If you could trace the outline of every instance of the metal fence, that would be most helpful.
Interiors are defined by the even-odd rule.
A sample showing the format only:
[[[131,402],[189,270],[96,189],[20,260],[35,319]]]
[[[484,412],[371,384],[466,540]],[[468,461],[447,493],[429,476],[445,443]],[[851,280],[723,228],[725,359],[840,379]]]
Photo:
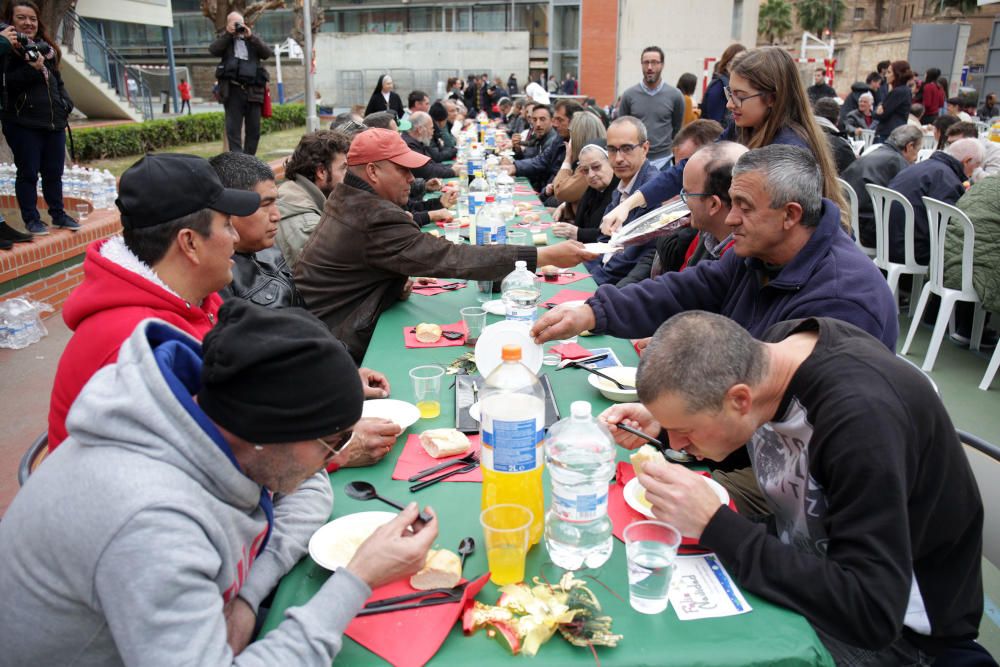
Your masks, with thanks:
[[[442,69],[393,69],[387,72],[382,70],[341,70],[337,72],[336,82],[332,103],[339,108],[359,104],[366,104],[380,77],[387,73],[393,78],[396,92],[402,97],[405,105],[407,96],[411,90],[423,90],[433,100],[447,96],[445,87],[449,78],[459,76],[463,78],[470,74],[482,75],[483,71],[473,71]],[[492,78],[494,73],[487,71],[486,73]]]

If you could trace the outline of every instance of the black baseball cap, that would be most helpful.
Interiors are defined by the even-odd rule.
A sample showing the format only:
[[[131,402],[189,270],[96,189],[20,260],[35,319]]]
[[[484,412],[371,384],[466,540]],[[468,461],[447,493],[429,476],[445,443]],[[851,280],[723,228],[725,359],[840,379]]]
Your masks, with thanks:
[[[147,228],[171,221],[207,208],[230,215],[249,216],[260,207],[260,196],[255,192],[225,188],[209,162],[201,157],[183,154],[164,153],[160,154],[147,154],[122,174],[119,185],[119,196],[115,203],[120,211],[122,224],[125,229]]]

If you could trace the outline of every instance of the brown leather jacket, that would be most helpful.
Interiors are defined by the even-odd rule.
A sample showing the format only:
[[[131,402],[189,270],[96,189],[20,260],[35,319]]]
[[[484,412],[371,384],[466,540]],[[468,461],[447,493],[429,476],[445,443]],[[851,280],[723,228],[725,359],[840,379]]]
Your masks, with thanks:
[[[332,332],[345,343],[355,360],[360,363],[382,312],[399,300],[408,276],[418,276],[480,280],[500,280],[513,270],[515,260],[526,260],[531,271],[536,268],[537,250],[524,246],[496,246],[482,247],[458,244],[424,233],[399,206],[375,194],[369,185],[349,172],[343,184],[338,184],[326,202],[322,219],[306,245],[294,270],[295,283],[309,310],[325,322]]]

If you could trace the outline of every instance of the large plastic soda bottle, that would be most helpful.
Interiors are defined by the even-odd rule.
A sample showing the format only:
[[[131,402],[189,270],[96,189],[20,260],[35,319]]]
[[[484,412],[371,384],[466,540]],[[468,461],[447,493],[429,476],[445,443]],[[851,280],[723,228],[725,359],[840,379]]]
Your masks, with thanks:
[[[545,417],[544,391],[535,374],[521,363],[521,348],[517,345],[505,345],[502,349],[502,363],[488,375],[480,392],[480,405],[481,465],[483,476],[482,509],[499,504],[515,504],[527,507],[533,514],[529,544],[537,544],[542,536],[544,521],[544,501],[542,478],[544,464],[542,447]]]
[[[469,186],[469,215],[476,215],[480,207],[485,204],[488,193],[488,185],[486,181],[483,177],[482,171],[477,169],[473,179]]]
[[[537,318],[537,304],[540,298],[540,290],[534,274],[528,270],[525,261],[515,261],[515,270],[504,278],[501,285],[502,297],[507,320],[518,321],[530,325]]]
[[[583,400],[571,403],[571,416],[558,422],[551,428],[544,447],[545,459],[551,482],[551,499],[545,526],[545,544],[552,562],[565,569],[595,568],[606,562],[612,553],[612,526],[607,513],[609,481],[613,475],[616,455],[615,443],[607,428],[592,417],[591,405]]]
[[[475,220],[475,245],[506,244],[506,228],[492,196],[487,196],[485,204],[478,209]]]

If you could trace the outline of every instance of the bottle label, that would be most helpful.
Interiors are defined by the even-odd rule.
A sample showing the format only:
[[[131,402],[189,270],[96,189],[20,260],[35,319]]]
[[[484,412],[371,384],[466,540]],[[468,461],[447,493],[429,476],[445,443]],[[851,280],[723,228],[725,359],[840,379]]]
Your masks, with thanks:
[[[505,225],[499,225],[494,231],[494,243],[503,245],[506,244],[507,230]]]
[[[552,499],[552,508],[560,519],[570,522],[584,522],[596,519],[607,514],[608,495],[607,491],[588,494],[574,494],[553,488]]]
[[[483,444],[491,449],[492,469],[499,472],[529,472],[539,468],[541,459],[541,443],[544,437],[544,430],[537,429],[537,421],[533,419],[514,421],[506,421],[493,419],[492,430],[483,429]]]

